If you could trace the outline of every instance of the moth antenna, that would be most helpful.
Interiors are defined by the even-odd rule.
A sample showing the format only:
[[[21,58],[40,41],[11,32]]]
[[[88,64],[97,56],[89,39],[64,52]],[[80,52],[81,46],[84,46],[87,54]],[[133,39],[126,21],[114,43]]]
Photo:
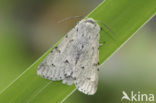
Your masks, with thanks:
[[[66,21],[75,19],[76,18],[80,18],[81,19],[85,17],[83,16],[74,16],[72,17],[67,17],[63,19],[58,21],[57,23],[62,23]]]
[[[113,35],[111,35],[112,38],[118,41],[118,39],[116,39],[117,37],[118,38],[116,33],[113,32],[110,28],[111,27],[109,27],[104,23],[100,21],[96,20],[96,21],[100,23],[108,29]],[[114,37],[115,35],[115,38]]]

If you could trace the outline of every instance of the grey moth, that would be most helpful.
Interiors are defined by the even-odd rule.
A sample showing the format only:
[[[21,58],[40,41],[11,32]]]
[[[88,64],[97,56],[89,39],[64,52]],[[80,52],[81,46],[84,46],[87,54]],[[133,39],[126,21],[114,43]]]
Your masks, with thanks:
[[[99,49],[98,51],[99,46],[100,28],[100,27],[93,18],[86,18],[82,20],[65,36],[65,37],[63,41],[56,47],[52,50],[52,51],[46,58],[38,67],[37,72],[37,74],[45,78],[53,81],[57,81],[62,80],[62,82],[67,84],[70,85],[74,83],[77,89],[82,92],[86,94],[91,95],[95,94],[96,90],[97,90],[98,80],[99,66],[98,68],[99,62]]]

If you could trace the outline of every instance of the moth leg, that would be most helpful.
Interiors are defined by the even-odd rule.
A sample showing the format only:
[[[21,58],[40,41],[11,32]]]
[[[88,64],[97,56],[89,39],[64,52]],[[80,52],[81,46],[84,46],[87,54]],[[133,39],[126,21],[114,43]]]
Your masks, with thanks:
[[[99,47],[103,46],[106,42],[104,40],[103,42],[99,44]]]

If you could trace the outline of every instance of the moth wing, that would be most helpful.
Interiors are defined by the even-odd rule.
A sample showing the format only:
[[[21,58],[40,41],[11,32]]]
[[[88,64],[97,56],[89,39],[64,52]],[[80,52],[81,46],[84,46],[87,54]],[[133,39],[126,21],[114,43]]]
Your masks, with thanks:
[[[61,43],[54,49],[53,50],[46,58],[38,67],[37,72],[37,74],[45,78],[52,80],[65,80],[62,82],[69,84],[69,85],[73,83],[73,81],[71,77],[71,76],[73,69],[74,65],[72,64],[74,64],[74,60],[73,60],[74,58],[70,58],[73,56],[74,57],[75,53],[74,49],[73,44],[75,44],[74,42],[75,36],[77,33],[75,29],[75,28],[73,29],[69,32]],[[72,53],[74,54],[71,54]]]
[[[99,70],[98,66],[99,62],[99,51],[98,49],[99,45],[99,41],[97,37],[97,40],[96,40],[90,44],[91,46],[87,49],[89,50],[85,50],[86,52],[81,55],[80,59],[77,64],[77,65],[74,70],[73,77],[74,79],[75,77],[75,81],[74,82],[78,90],[84,93],[89,95],[93,95],[96,92],[98,83],[98,74]]]

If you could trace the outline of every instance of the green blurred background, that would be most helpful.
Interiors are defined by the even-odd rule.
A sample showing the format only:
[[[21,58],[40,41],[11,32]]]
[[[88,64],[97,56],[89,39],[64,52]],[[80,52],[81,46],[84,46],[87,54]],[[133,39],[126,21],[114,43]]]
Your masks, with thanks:
[[[28,67],[46,51],[50,48],[65,34],[76,24],[79,19],[74,19],[66,21],[62,23],[57,22],[67,17],[80,16],[85,16],[95,8],[99,4],[103,1],[101,0],[10,0],[0,0],[0,92],[10,84],[14,80]],[[137,93],[139,91],[146,94],[151,93],[156,94],[156,58],[156,15],[142,27],[126,44],[107,61],[101,66],[100,75],[99,87],[97,93],[93,96],[88,96],[81,93],[77,91],[72,94],[66,101],[66,103],[105,103],[121,103],[122,91],[130,92],[133,91]]]

